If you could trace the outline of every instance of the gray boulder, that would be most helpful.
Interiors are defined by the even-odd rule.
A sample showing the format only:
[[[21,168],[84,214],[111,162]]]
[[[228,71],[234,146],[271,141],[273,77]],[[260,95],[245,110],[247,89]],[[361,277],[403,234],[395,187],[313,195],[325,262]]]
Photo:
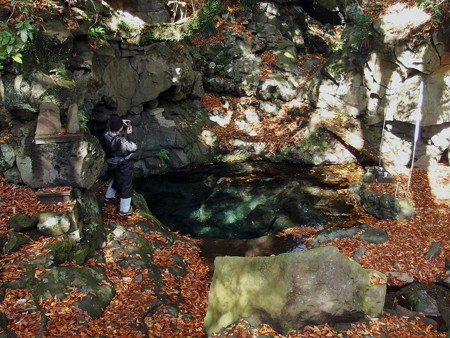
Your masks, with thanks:
[[[436,300],[431,297],[425,290],[413,290],[407,294],[406,299],[412,306],[415,311],[422,313],[427,316],[439,317],[440,314]]]
[[[323,247],[303,252],[288,253],[269,257],[217,257],[215,261],[215,269],[208,300],[208,310],[205,318],[204,329],[207,334],[211,334],[243,318],[255,325],[266,323],[284,334],[293,329],[298,329],[309,324],[331,323],[355,321],[367,315],[380,315],[383,310],[386,287],[383,283],[372,282],[371,277],[377,276],[379,281],[385,280],[385,276],[373,270],[363,269],[360,265],[343,255],[334,247]]]
[[[45,186],[70,186],[84,188],[91,188],[103,169],[104,153],[97,138],[89,134],[84,134],[83,140],[72,142],[43,144],[37,145],[31,142],[30,138],[23,139],[20,148],[17,153],[17,165],[23,182],[33,188],[37,188]]]
[[[379,244],[386,242],[390,239],[389,238],[385,230],[379,229],[370,229],[366,231],[359,237],[359,240],[363,240],[370,243]]]
[[[442,243],[440,242],[432,242],[425,256],[426,259],[429,260],[438,256],[441,250]]]

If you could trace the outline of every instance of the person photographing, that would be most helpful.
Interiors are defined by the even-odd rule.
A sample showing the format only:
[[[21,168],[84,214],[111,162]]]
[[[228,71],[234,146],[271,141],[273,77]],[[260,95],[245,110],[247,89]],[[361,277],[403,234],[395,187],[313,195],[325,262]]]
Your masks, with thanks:
[[[108,166],[108,170],[112,177],[108,185],[105,195],[105,201],[112,199],[118,194],[120,198],[119,215],[124,216],[130,216],[133,212],[131,202],[133,194],[133,163],[131,159],[132,154],[137,151],[137,145],[132,136],[132,126],[130,120],[122,119],[116,115],[112,115],[109,121],[109,130],[105,131],[103,135],[103,140],[105,149],[106,159]]]

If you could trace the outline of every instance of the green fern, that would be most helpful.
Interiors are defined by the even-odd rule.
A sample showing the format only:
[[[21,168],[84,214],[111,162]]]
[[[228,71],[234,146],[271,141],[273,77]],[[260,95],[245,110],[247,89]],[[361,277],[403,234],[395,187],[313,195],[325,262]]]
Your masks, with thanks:
[[[159,159],[162,160],[169,160],[170,156],[170,154],[169,150],[165,149],[160,149],[156,154],[155,156]]]

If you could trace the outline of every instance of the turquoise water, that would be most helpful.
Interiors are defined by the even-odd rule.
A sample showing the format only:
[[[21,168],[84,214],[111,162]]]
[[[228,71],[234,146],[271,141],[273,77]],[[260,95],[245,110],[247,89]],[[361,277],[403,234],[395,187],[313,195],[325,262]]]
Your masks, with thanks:
[[[135,189],[144,196],[152,213],[166,225],[176,231],[196,237],[219,238],[235,238],[248,239],[276,233],[285,228],[296,226],[315,226],[320,227],[342,219],[341,214],[352,212],[343,197],[336,192],[339,187],[323,183],[313,167],[290,164],[283,164],[260,162],[241,163],[203,166],[192,170],[148,177],[135,180]]]

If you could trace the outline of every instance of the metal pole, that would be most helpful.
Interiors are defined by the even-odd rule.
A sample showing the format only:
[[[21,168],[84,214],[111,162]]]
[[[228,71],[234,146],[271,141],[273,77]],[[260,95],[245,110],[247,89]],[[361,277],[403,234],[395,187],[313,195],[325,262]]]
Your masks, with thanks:
[[[379,160],[378,165],[380,168],[381,164],[382,148],[384,138],[385,128],[386,123],[387,115],[390,111],[391,103],[389,102],[391,102],[388,98],[388,101],[386,109],[384,110],[383,117],[383,124],[381,137],[380,141],[379,154]],[[388,89],[391,90],[391,85],[392,79],[389,83],[389,85]]]
[[[378,166],[381,166],[381,162],[382,148],[384,135],[386,120],[386,113],[385,111],[383,118],[383,124],[381,137],[380,142],[379,155],[379,159]],[[388,110],[390,106],[390,104],[389,103],[388,106]]]
[[[414,135],[413,148],[411,160],[411,165],[410,170],[407,187],[407,192],[409,192],[409,188],[410,186],[413,168],[414,167],[415,155],[417,141],[419,137],[420,125],[423,113],[424,97],[424,91],[425,87],[424,80],[422,79],[420,87],[419,98],[417,116]]]

